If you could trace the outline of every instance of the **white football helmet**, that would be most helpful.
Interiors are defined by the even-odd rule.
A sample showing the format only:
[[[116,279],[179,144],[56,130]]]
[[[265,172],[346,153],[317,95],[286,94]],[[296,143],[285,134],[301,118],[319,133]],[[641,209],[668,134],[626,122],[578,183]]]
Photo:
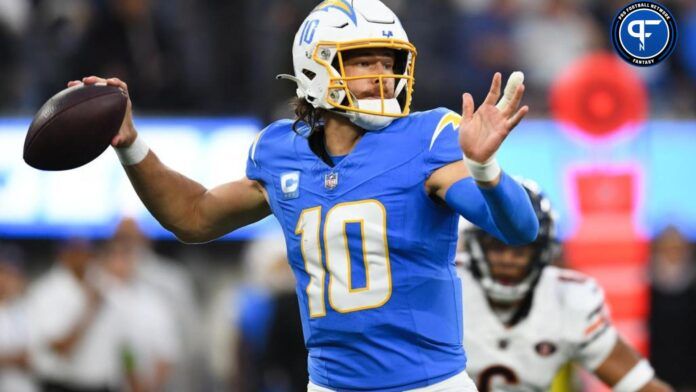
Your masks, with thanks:
[[[390,124],[394,119],[407,116],[410,112],[410,106],[413,89],[416,49],[410,42],[397,16],[379,0],[327,0],[320,3],[307,17],[296,34],[293,46],[294,75],[281,75],[277,77],[293,80],[297,85],[297,96],[309,102],[313,107],[331,110],[346,117],[355,124],[366,130],[378,130]],[[365,75],[357,77],[346,77],[343,63],[345,51],[370,48],[392,48],[396,54],[393,75]],[[381,93],[379,99],[357,99],[348,89],[347,80],[366,79],[379,80]],[[384,79],[396,79],[393,98],[388,98],[384,90]]]
[[[552,263],[559,255],[561,251],[555,228],[556,214],[552,208],[550,200],[542,193],[538,185],[534,181],[520,179],[519,181],[529,196],[539,223],[539,232],[537,238],[530,245],[534,247],[534,253],[527,268],[527,274],[523,280],[512,285],[499,282],[492,275],[486,254],[485,248],[495,243],[508,247],[513,247],[504,244],[483,230],[466,221],[460,224],[460,233],[464,241],[464,255],[469,261],[473,275],[481,285],[488,297],[496,302],[505,303],[512,303],[523,299],[536,283],[543,268]]]

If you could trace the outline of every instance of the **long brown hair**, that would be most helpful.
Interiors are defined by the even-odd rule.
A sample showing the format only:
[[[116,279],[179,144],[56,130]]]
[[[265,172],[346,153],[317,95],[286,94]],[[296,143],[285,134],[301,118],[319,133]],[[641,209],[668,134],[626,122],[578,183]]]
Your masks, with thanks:
[[[292,127],[293,131],[299,135],[306,137],[308,141],[310,149],[329,166],[333,167],[334,163],[332,159],[329,155],[324,144],[323,129],[323,117],[328,111],[325,109],[319,109],[315,108],[303,98],[296,97],[290,102],[294,106],[294,110],[296,117]],[[300,127],[309,126],[310,132],[300,132]]]
[[[301,124],[302,123],[307,125],[310,129],[310,134],[314,132],[321,123],[322,118],[325,112],[325,109],[314,108],[310,103],[303,98],[296,97],[292,99],[291,104],[294,108],[295,118],[292,128],[296,133],[300,133],[298,130]]]

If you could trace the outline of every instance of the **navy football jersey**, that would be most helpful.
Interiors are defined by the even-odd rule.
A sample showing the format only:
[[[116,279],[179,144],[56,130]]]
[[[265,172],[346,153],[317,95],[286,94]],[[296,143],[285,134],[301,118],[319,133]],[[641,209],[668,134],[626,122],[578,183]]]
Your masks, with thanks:
[[[291,120],[278,121],[265,128],[250,148],[246,177],[260,182],[266,189],[272,211],[282,226],[287,244],[288,258],[295,275],[305,342],[309,353],[308,368],[312,382],[328,388],[346,391],[374,390],[401,391],[437,383],[464,370],[466,363],[462,342],[462,299],[460,281],[455,272],[454,263],[458,216],[453,210],[429,197],[423,184],[435,169],[462,159],[457,130],[460,117],[447,109],[438,109],[398,119],[380,131],[366,132],[351,152],[333,168],[312,152],[307,138],[294,133]]]

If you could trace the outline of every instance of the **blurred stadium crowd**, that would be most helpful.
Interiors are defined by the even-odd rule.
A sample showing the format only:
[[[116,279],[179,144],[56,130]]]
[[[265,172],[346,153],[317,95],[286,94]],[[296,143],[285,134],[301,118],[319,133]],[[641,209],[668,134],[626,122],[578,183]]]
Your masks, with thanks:
[[[305,356],[294,288],[281,240],[273,238],[250,243],[226,242],[191,248],[171,241],[152,242],[143,236],[133,221],[124,220],[112,238],[96,243],[84,238],[58,243],[49,239],[0,240],[0,391],[35,391],[38,384],[58,392],[63,385],[87,385],[136,391],[177,391],[218,390],[287,392],[306,390]],[[317,0],[0,0],[0,115],[30,115],[69,80],[89,75],[117,76],[128,82],[137,114],[249,115],[269,120],[290,115],[288,101],[293,95],[292,85],[276,81],[274,75],[291,71],[291,41],[303,17]],[[575,59],[599,49],[611,50],[608,31],[616,9],[627,1],[609,0],[384,0],[400,17],[420,53],[416,69],[415,110],[443,105],[457,110],[463,90],[484,97],[492,72],[526,71],[531,116],[544,117],[549,114],[548,91],[556,76]],[[696,265],[692,246],[677,230],[669,228],[653,240],[649,275],[652,300],[650,318],[651,348],[650,357],[659,377],[683,391],[696,391]],[[651,92],[651,118],[693,117],[696,104],[696,2],[689,0],[664,2],[677,16],[680,32],[678,49],[670,60],[657,67],[637,70]],[[42,346],[30,347],[37,338]]]
[[[92,74],[118,76],[129,83],[136,110],[140,113],[254,115],[268,120],[288,115],[287,101],[293,94],[292,84],[276,81],[274,75],[291,71],[291,40],[305,13],[315,5],[316,0],[199,1],[183,0],[1,0],[0,9],[0,113],[29,114],[70,80]],[[548,112],[547,93],[550,85],[561,70],[578,58],[598,49],[612,50],[608,31],[616,11],[626,0],[387,0],[387,4],[400,16],[419,52],[416,70],[415,110],[441,106],[458,109],[462,91],[470,91],[475,97],[482,96],[492,73],[523,69],[527,75],[527,98],[534,116],[543,116]],[[662,117],[687,117],[696,104],[696,4],[691,0],[664,1],[676,16],[679,28],[678,49],[672,59],[662,65],[639,70],[653,97],[652,116]]]
[[[182,244],[168,244],[181,259],[171,259],[155,252],[155,246],[140,230],[134,220],[124,218],[110,239],[94,242],[84,238],[73,238],[46,246],[34,240],[0,242],[0,392],[61,391],[213,391],[222,390],[257,391],[298,391],[307,387],[306,358],[294,289],[294,280],[286,259],[284,243],[278,236],[251,242],[240,254],[239,249],[226,249],[227,258],[217,257],[214,250],[205,249],[205,255],[187,256]]]

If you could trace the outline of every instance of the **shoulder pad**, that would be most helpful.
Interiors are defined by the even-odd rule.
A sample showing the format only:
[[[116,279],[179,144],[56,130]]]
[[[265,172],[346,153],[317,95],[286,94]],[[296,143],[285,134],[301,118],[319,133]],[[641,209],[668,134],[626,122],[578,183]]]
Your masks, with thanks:
[[[458,113],[442,107],[427,111],[414,113],[410,117],[418,123],[417,128],[420,132],[422,138],[427,142],[428,150],[432,150],[433,147],[443,131],[448,130],[457,131],[462,118]]]
[[[293,121],[286,119],[273,122],[261,131],[256,137],[250,148],[249,157],[252,162],[257,166],[262,157],[273,153],[272,150],[286,146],[288,143],[281,143],[286,140],[279,140],[295,134],[292,128]]]
[[[605,302],[604,291],[595,279],[576,271],[551,267],[557,270],[555,275],[557,290],[562,303],[566,320],[571,323],[572,334],[581,341],[586,341],[596,334],[600,333],[611,324],[609,310]]]

